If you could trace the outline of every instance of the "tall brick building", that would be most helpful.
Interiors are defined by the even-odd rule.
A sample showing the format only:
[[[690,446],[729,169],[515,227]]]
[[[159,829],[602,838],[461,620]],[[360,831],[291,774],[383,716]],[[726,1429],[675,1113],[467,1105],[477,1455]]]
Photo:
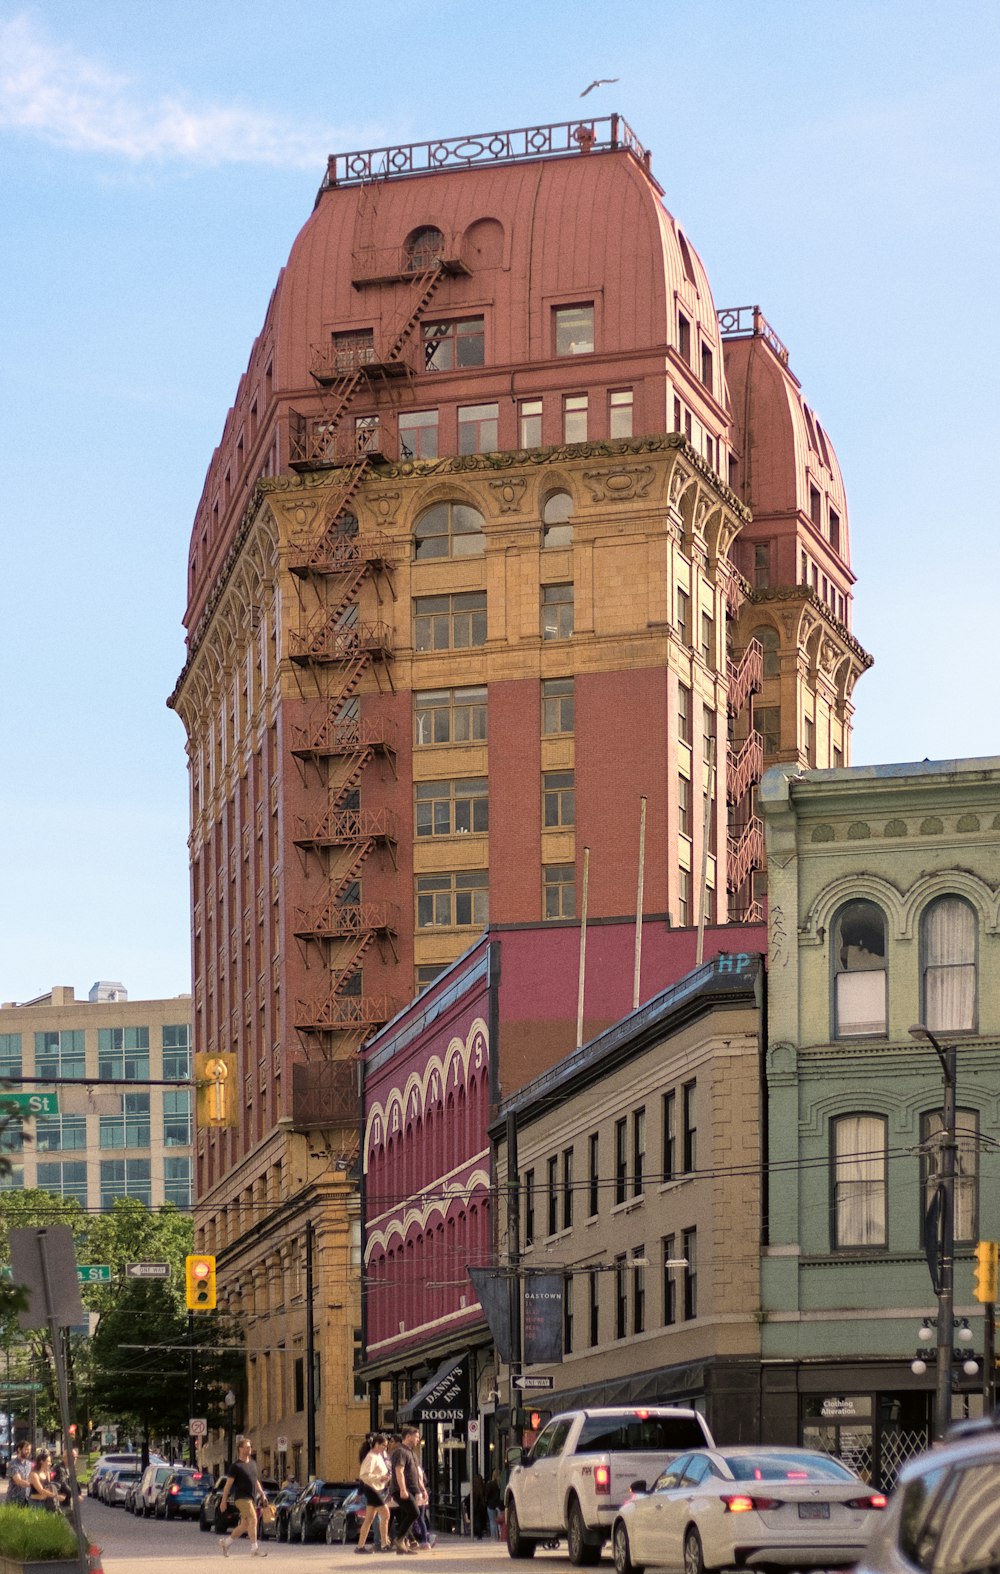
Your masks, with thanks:
[[[330,1474],[348,1465],[348,1435],[365,1424],[351,1374],[360,1279],[352,1169],[357,1149],[356,1048],[490,923],[577,923],[589,849],[588,912],[595,921],[635,912],[641,799],[646,799],[644,913],[679,927],[758,917],[762,839],[752,797],[765,752],[751,710],[763,682],[774,758],[847,758],[853,684],[868,660],[849,633],[851,585],[844,493],[830,441],[803,402],[784,348],[755,308],[717,314],[703,264],[665,206],[647,155],[619,116],[611,119],[336,156],[280,277],[209,471],[190,542],[187,661],[171,700],[187,728],[191,778],[195,1047],[238,1052],[244,1099],[240,1130],[199,1136],[197,1178],[204,1246],[218,1252],[222,1287],[247,1320],[251,1350],[248,1418],[270,1463],[279,1434],[303,1442],[301,1267],[307,1219],[315,1228],[322,1418],[318,1468]]]

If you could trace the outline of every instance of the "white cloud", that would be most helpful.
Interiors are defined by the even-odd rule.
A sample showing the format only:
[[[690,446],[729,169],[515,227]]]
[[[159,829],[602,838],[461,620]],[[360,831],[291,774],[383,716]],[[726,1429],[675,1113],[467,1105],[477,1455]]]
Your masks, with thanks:
[[[118,156],[134,163],[174,161],[205,165],[252,163],[284,167],[316,168],[339,139],[330,127],[308,127],[245,107],[188,103],[183,95],[144,96],[142,85],[42,34],[24,15],[0,23],[0,126],[72,151]]]

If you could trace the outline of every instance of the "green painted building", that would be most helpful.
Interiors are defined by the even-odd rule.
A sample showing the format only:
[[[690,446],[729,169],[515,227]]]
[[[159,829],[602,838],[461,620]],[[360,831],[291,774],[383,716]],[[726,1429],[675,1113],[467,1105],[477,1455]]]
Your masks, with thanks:
[[[967,1319],[974,1338],[961,1354],[980,1359],[974,1377],[955,1364],[955,1415],[980,1414],[983,1379],[984,1309],[973,1298],[974,1241],[1000,1238],[1000,757],[803,772],[790,765],[766,773],[758,799],[766,830],[769,901],[765,1238],[762,1253],[762,1372],[765,1439],[828,1447],[855,1461],[878,1484],[890,1485],[900,1463],[929,1442],[934,1388],[933,1345],[923,1375],[912,1372],[921,1321],[936,1316],[937,1305],[924,1252],[924,1215],[940,1166],[943,1074],[933,1047],[909,1031],[923,1023],[941,1043],[957,1045],[956,1318]]]

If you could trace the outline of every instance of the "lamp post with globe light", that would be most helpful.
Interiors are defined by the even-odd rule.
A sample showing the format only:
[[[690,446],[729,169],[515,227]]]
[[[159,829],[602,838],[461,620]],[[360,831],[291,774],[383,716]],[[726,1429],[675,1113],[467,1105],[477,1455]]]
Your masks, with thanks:
[[[913,1037],[929,1041],[938,1057],[944,1075],[940,1177],[925,1216],[925,1233],[929,1264],[938,1300],[934,1433],[936,1440],[942,1440],[951,1422],[953,1379],[954,1235],[955,1213],[956,1131],[956,1091],[957,1057],[955,1044],[943,1048],[932,1031],[922,1023],[909,1029]]]

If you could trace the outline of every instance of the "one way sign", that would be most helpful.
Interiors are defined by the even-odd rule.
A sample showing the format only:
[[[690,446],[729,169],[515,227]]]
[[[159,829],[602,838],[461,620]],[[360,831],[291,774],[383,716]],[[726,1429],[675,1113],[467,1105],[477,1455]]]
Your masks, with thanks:
[[[126,1265],[125,1272],[126,1277],[133,1279],[168,1279],[170,1275],[170,1268],[168,1263],[134,1263]]]

